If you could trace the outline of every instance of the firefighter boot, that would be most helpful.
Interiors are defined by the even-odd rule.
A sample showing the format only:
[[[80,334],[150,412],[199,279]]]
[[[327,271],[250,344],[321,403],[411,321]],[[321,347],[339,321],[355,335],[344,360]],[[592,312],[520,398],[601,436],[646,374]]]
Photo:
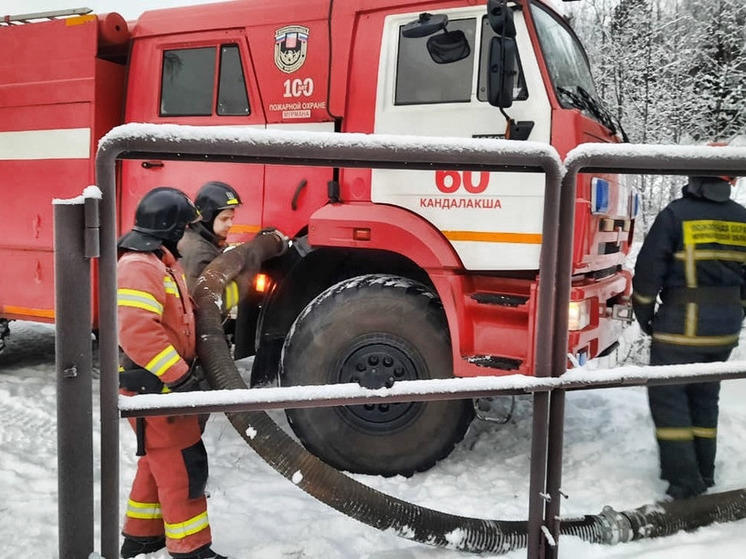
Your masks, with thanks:
[[[120,554],[121,558],[126,559],[133,558],[140,554],[145,554],[154,552],[164,548],[166,544],[164,536],[140,537],[129,536],[125,535],[123,543],[121,547]]]
[[[212,550],[210,544],[207,545],[187,553],[172,553],[171,555],[173,559],[230,559],[227,557],[217,553]]]
[[[661,468],[661,478],[670,482],[667,494],[675,499],[683,499],[693,497],[705,492],[707,488],[700,473],[695,454],[693,441],[672,441],[659,439],[660,460]]]

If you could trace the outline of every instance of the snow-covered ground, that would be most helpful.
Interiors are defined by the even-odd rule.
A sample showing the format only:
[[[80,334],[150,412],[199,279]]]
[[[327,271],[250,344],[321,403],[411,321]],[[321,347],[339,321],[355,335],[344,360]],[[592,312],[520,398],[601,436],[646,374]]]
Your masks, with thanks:
[[[448,559],[470,555],[427,547],[364,526],[312,499],[266,465],[240,439],[223,416],[213,414],[205,434],[211,468],[209,510],[216,549],[237,559],[311,558],[338,559]],[[15,322],[7,349],[0,358],[0,557],[57,558],[56,403],[55,399],[54,330],[52,326]],[[563,514],[598,513],[605,504],[624,511],[662,498],[666,485],[657,478],[657,454],[644,388],[571,392],[568,396],[563,490],[570,496],[563,503]],[[451,513],[498,519],[525,519],[527,515],[531,414],[530,399],[519,399],[512,421],[504,426],[476,421],[454,453],[431,470],[408,479],[356,476],[359,481],[406,500]],[[561,539],[560,555],[563,559],[634,558],[718,559],[742,556],[746,543],[746,521],[715,526],[668,538],[608,547],[591,545],[566,536]],[[746,381],[728,381],[723,388],[716,491],[746,487],[746,454],[742,442],[746,434]],[[121,511],[135,466],[135,440],[125,421],[121,424]],[[525,550],[501,556],[512,559],[525,557]],[[636,327],[627,330],[630,340],[636,339]],[[94,409],[97,405],[97,384],[94,380]],[[274,419],[283,421],[283,413],[273,412]],[[733,358],[746,358],[745,348]],[[151,556],[155,559],[168,557],[163,553]]]

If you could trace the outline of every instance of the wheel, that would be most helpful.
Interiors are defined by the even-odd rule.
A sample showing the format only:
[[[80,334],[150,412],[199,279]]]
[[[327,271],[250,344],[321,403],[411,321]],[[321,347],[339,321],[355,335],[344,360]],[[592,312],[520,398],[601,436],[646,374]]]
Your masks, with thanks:
[[[313,385],[352,382],[371,388],[389,386],[399,380],[446,378],[452,377],[450,338],[440,300],[425,286],[405,278],[385,275],[367,275],[349,279],[332,286],[311,302],[297,318],[285,341],[280,382],[284,385]],[[334,467],[352,472],[390,476],[399,474],[406,475],[425,470],[450,453],[456,443],[462,439],[473,416],[471,401],[454,400],[287,410],[286,414],[293,430],[306,448]]]

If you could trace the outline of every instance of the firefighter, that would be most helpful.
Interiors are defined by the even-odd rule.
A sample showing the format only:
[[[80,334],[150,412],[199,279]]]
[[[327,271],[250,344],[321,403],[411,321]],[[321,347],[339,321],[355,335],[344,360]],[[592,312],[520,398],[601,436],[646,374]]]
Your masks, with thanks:
[[[195,366],[195,320],[182,269],[177,261],[177,245],[187,225],[199,219],[199,212],[185,194],[175,188],[159,187],[147,193],[137,206],[134,228],[119,240],[118,283],[119,341],[123,354],[119,385],[123,394],[195,390],[200,386],[199,368]],[[120,554],[123,559],[167,547],[171,557],[185,559],[227,559],[211,550],[211,534],[204,491],[208,475],[207,457],[196,415],[183,416],[151,417],[130,421],[137,434],[139,459],[128,502],[123,531],[124,539]]]
[[[183,238],[179,241],[178,248],[181,255],[180,262],[185,270],[188,289],[192,293],[200,275],[207,265],[225,249],[228,232],[233,223],[236,211],[242,202],[236,190],[225,182],[211,181],[206,183],[199,189],[195,198],[195,205],[202,215],[202,220],[188,225]],[[223,294],[223,312],[225,316],[238,304],[239,300],[245,295],[249,285],[249,278],[241,276],[228,283]],[[277,229],[269,228],[259,232],[259,234],[274,234],[280,242],[283,252],[287,248],[289,239]],[[225,323],[224,327],[228,338],[232,335],[233,325]]]
[[[202,216],[202,220],[188,226],[186,231],[178,246],[180,252],[182,256],[181,263],[185,270],[189,289],[191,290],[202,271],[225,248],[228,232],[233,222],[236,210],[241,204],[241,200],[234,188],[224,182],[212,181],[203,185],[199,190],[195,198],[195,204]],[[230,286],[226,290],[226,299],[232,299],[237,290],[229,292]],[[229,309],[233,306],[226,303]]]
[[[650,365],[660,365],[725,361],[737,344],[744,314],[742,304],[746,290],[746,208],[729,199],[731,187],[735,180],[731,177],[691,177],[683,190],[683,197],[672,202],[659,213],[638,254],[633,282],[633,306],[637,320],[645,333],[652,336]],[[659,449],[661,478],[669,482],[667,494],[676,500],[701,494],[714,484],[714,468],[718,414],[719,382],[648,387],[648,397]],[[656,313],[655,306],[658,296],[661,301]]]

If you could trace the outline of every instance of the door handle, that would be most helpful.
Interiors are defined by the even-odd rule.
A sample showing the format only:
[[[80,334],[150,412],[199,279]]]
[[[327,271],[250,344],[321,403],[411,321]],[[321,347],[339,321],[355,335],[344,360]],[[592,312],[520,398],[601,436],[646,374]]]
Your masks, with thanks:
[[[164,163],[161,161],[142,161],[141,166],[145,169],[159,168],[164,167]]]

